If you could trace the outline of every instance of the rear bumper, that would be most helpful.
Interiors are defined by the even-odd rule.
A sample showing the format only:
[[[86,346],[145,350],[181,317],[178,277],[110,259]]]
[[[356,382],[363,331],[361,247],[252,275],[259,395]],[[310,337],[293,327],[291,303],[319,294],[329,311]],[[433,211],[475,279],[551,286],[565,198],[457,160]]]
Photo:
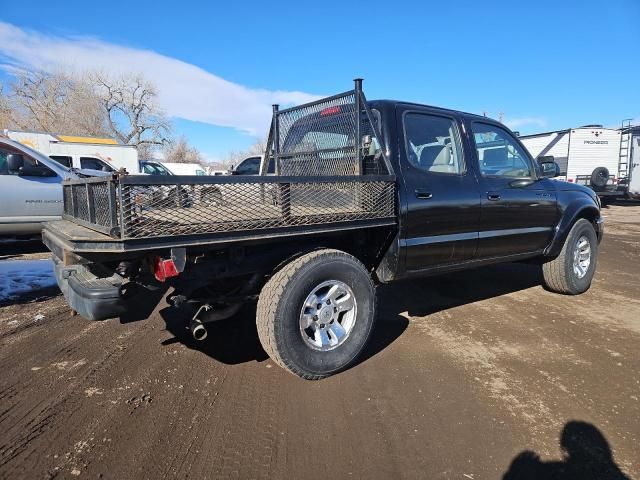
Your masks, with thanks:
[[[127,302],[122,294],[124,279],[115,273],[110,276],[102,276],[93,272],[83,265],[64,266],[61,260],[54,255],[53,258],[55,275],[59,286],[70,307],[82,316],[90,320],[100,320],[119,316],[127,310]]]

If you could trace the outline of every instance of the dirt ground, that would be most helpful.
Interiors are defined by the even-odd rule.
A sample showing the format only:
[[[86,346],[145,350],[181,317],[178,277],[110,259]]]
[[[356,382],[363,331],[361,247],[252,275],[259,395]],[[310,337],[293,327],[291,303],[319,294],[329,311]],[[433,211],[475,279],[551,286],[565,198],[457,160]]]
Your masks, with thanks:
[[[192,341],[181,320],[161,303],[147,320],[91,322],[72,316],[55,288],[0,307],[0,478],[275,478],[434,479],[561,478],[640,478],[640,204],[624,204],[606,208],[606,238],[601,246],[597,275],[589,292],[577,297],[555,295],[542,289],[539,267],[514,263],[379,288],[379,318],[373,341],[362,361],[350,370],[321,382],[302,381],[275,366],[260,349],[250,307],[235,321],[217,323],[204,343]],[[2,245],[6,257],[38,258],[46,255],[37,245],[8,253]]]

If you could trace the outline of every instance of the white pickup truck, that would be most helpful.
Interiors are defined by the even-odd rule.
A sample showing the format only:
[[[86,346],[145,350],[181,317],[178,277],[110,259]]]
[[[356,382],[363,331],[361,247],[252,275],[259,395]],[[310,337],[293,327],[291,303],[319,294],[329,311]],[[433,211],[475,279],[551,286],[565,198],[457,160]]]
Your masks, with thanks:
[[[106,172],[91,170],[79,170],[66,167],[22,143],[0,136],[0,236],[32,235],[40,233],[43,222],[61,219],[63,207],[63,193],[61,185],[62,180],[91,176],[110,175]]]

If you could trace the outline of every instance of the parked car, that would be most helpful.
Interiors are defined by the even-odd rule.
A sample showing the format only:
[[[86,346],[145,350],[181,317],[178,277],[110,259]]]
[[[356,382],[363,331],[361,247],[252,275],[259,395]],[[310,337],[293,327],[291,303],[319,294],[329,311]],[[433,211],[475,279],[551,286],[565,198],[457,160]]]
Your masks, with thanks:
[[[133,146],[119,144],[116,140],[109,138],[88,137],[71,135],[62,135],[43,133],[5,130],[5,136],[13,140],[23,144],[49,157],[67,168],[86,169],[108,172],[114,172],[123,168],[130,174],[138,174],[138,156],[137,149]]]
[[[63,204],[61,182],[65,179],[78,178],[91,175],[105,175],[105,173],[92,170],[76,170],[66,167],[25,145],[5,137],[0,137],[0,206],[0,235],[8,236],[40,234],[43,222],[61,219]]]
[[[187,310],[193,337],[200,340],[207,336],[207,323],[232,317],[244,303],[258,298],[256,321],[261,344],[274,361],[288,371],[306,379],[320,379],[350,366],[364,349],[375,323],[376,284],[504,262],[525,261],[539,263],[546,288],[564,294],[580,294],[590,287],[604,230],[597,194],[584,186],[550,180],[560,172],[556,162],[537,164],[513,133],[495,120],[462,112],[398,101],[366,101],[358,80],[355,90],[275,114],[267,152],[279,162],[284,175],[233,176],[184,179],[162,178],[163,185],[220,187],[224,203],[212,207],[196,196],[190,206],[159,208],[138,203],[130,192],[137,186],[153,185],[158,179],[150,176],[110,178],[87,199],[89,205],[107,202],[120,211],[111,224],[88,223],[84,209],[68,220],[47,223],[42,238],[54,255],[57,281],[70,307],[91,320],[117,316],[142,299],[130,286],[169,285],[175,289],[167,299],[175,307]],[[65,189],[78,188],[96,181],[66,181]],[[500,165],[486,161],[500,156]],[[116,192],[109,199],[104,192]]]

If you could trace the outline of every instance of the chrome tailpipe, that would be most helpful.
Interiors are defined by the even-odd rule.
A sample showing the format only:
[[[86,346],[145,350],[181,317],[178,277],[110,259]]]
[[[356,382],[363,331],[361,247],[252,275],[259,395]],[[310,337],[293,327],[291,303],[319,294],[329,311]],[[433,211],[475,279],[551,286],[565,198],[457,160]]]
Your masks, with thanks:
[[[192,319],[190,323],[190,328],[193,338],[198,341],[202,341],[206,339],[208,333],[206,328],[199,319]]]
[[[211,307],[207,304],[203,304],[198,310],[191,320],[190,323],[190,328],[193,338],[198,341],[202,341],[206,339],[208,334],[207,330],[202,321],[199,317],[204,313],[210,310]]]

